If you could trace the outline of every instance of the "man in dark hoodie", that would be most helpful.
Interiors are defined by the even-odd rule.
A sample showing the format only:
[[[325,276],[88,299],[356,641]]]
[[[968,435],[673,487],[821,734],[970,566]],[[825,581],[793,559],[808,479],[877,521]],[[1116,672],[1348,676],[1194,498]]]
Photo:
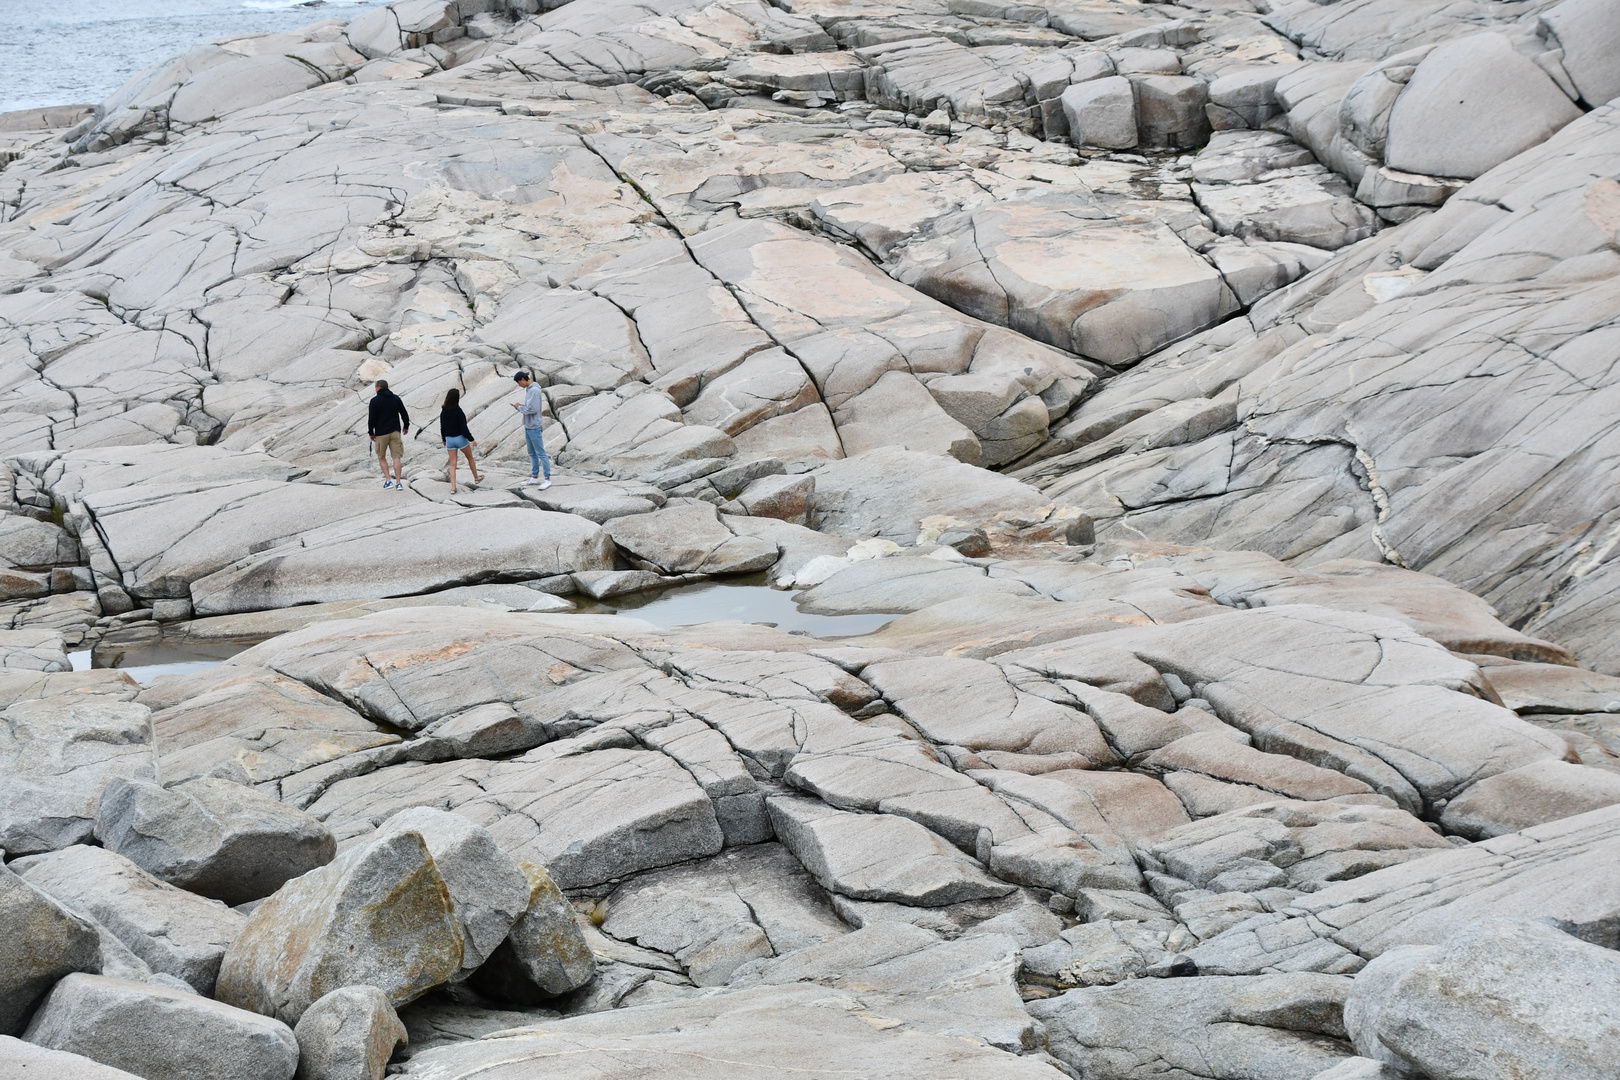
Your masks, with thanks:
[[[369,403],[368,433],[375,448],[385,481],[384,487],[403,490],[404,486],[402,476],[403,436],[409,432],[409,417],[402,400],[388,389],[387,381],[378,380],[375,385],[376,393]],[[391,449],[393,456],[393,476],[390,480],[387,454]]]

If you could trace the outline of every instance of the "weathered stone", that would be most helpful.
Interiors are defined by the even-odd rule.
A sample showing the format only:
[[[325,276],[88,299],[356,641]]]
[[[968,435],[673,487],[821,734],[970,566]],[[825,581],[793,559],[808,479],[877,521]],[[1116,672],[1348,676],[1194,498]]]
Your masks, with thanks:
[[[135,1074],[101,1064],[85,1056],[34,1045],[9,1036],[0,1035],[0,1059],[34,1080],[130,1080]]]
[[[774,798],[766,801],[777,835],[826,889],[855,899],[890,900],[922,906],[940,906],[971,899],[1007,895],[1014,888],[991,878],[973,861],[915,822],[888,814],[861,815],[837,811],[813,801],[789,798]]]
[[[297,1080],[382,1080],[386,1066],[396,1047],[406,1041],[407,1033],[388,1000],[387,995],[372,985],[342,987],[326,994],[307,1009],[293,1030],[298,1046]]]
[[[291,881],[257,907],[224,957],[217,992],[219,1000],[294,1024],[320,998],[343,985],[371,985],[383,990],[391,1004],[402,1004],[455,976],[461,969],[464,952],[463,937],[449,890],[419,832],[401,832],[349,849],[330,864]]]
[[[212,994],[224,954],[248,920],[218,901],[206,899],[162,881],[122,856],[103,848],[74,846],[49,854],[32,857],[18,868],[24,880],[72,910],[96,920],[154,971],[178,977],[203,994]]]
[[[766,568],[777,560],[776,546],[758,538],[734,535],[717,516],[714,507],[703,505],[681,505],[610,521],[606,527],[621,551],[643,568],[665,574],[698,573],[716,574],[749,572]]]
[[[1114,986],[1071,990],[1058,997],[1031,1003],[1030,1012],[1045,1024],[1052,1053],[1072,1068],[1102,1080],[1125,1080],[1166,1074],[1298,1077],[1307,1080],[1350,1055],[1344,1043],[1343,1006],[1352,981],[1344,977],[1298,973],[1245,978],[1223,977],[1133,981]]]
[[[1137,146],[1138,132],[1135,97],[1130,81],[1119,75],[1073,84],[1061,94],[1062,105],[1071,139],[1077,144],[1085,144],[1111,149],[1125,149]]]
[[[0,864],[0,925],[7,930],[0,938],[0,1035],[20,1035],[37,1001],[63,976],[76,971],[99,973],[102,966],[99,936],[86,921],[21,879],[9,869]]]
[[[515,922],[528,908],[531,885],[515,860],[499,848],[487,830],[459,815],[428,807],[417,807],[394,814],[379,826],[375,835],[380,839],[407,833],[417,833],[426,845],[434,866],[448,888],[463,940],[463,976],[479,966],[505,938]]]
[[[145,781],[116,778],[104,790],[96,818],[97,840],[153,875],[178,887],[234,905],[268,896],[289,879],[329,862],[336,852],[336,841],[325,827],[298,810],[230,781],[202,778],[166,789]]]
[[[17,702],[0,715],[0,847],[15,855],[52,850],[89,840],[103,786],[115,776],[153,781],[157,774],[150,709],[136,703],[76,696]]]
[[[1358,1051],[1441,1077],[1544,1075],[1597,1080],[1612,1068],[1611,1050],[1620,1036],[1609,1003],[1620,988],[1620,962],[1612,951],[1581,942],[1542,922],[1497,919],[1472,923],[1430,949],[1393,951],[1375,962],[1356,980],[1344,1012]],[[1377,977],[1386,963],[1394,979]]]
[[[1481,34],[1440,46],[1422,60],[1390,115],[1386,159],[1389,167],[1413,173],[1474,178],[1543,140],[1581,114],[1540,67],[1515,51],[1509,39],[1499,34]]]
[[[472,978],[472,985],[481,992],[523,1005],[533,1005],[577,989],[589,982],[594,972],[594,960],[576,922],[573,911],[544,868],[532,863],[521,863],[531,893],[528,905],[506,936]]]
[[[96,975],[72,974],[60,981],[41,1005],[24,1038],[31,1043],[84,1056],[153,1080],[176,1080],[203,1075],[239,1080],[292,1080],[299,1061],[299,1047],[291,1029],[279,1021],[186,992]]]

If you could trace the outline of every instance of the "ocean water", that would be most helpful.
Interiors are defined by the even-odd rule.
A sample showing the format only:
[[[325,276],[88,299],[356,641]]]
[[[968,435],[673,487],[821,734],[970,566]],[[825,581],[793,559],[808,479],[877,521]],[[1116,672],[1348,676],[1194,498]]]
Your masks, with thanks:
[[[0,52],[0,111],[55,105],[99,102],[138,71],[202,43],[252,33],[285,31],[329,18],[352,19],[369,0],[324,3],[319,0],[0,0],[0,14],[7,24],[9,45]]]

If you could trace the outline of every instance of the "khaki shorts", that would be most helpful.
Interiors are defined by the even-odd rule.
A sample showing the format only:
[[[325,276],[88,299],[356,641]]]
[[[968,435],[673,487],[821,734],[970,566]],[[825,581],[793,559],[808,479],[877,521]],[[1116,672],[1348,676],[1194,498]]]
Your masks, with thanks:
[[[379,457],[383,456],[385,452],[391,449],[396,459],[401,460],[403,456],[403,443],[401,433],[396,431],[387,434],[376,436],[374,442],[374,447]]]

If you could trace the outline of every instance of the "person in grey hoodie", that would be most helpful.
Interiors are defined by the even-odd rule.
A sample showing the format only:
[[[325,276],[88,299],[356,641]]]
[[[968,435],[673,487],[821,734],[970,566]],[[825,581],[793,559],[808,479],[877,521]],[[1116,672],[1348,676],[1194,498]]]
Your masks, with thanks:
[[[527,371],[518,371],[513,378],[524,391],[524,401],[511,406],[522,416],[524,432],[531,461],[531,478],[524,482],[524,486],[538,485],[542,490],[551,486],[551,465],[544,447],[542,429],[543,394],[539,385],[534,382]]]

